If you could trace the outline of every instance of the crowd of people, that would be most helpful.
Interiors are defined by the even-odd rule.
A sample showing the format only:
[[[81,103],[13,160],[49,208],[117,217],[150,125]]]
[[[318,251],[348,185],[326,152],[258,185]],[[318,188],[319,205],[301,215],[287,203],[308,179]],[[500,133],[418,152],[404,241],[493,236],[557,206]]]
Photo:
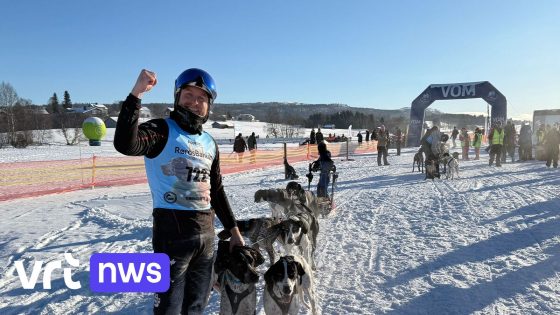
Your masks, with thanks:
[[[487,134],[485,151],[489,153],[489,165],[500,167],[507,161],[516,162],[515,156],[517,151],[517,162],[533,160],[533,132],[529,123],[523,123],[518,133],[511,119],[504,125],[500,122],[495,123]],[[371,130],[359,131],[357,135],[357,141],[359,145],[372,141],[377,141],[377,162],[378,166],[389,165],[388,157],[388,149],[392,144],[396,150],[396,155],[399,156],[406,136],[398,126],[391,134],[386,126],[382,125]],[[459,129],[455,126],[447,137],[451,139],[450,145],[454,149],[460,147],[461,160],[480,160],[480,150],[483,145],[485,132],[483,128],[476,127],[472,132],[465,127]],[[549,125],[542,124],[535,132],[536,141],[535,145],[542,148],[547,167],[557,167],[558,163],[559,124]],[[245,150],[251,151],[251,162],[256,162],[257,137],[254,132],[245,140],[241,133],[234,140],[233,150],[237,155],[237,160],[242,163]],[[325,141],[329,143],[336,142],[345,142],[349,139],[344,135],[329,134],[325,137],[320,128],[312,128],[309,138],[303,144],[319,144]],[[431,141],[437,134],[432,135],[434,128],[428,128],[421,140],[421,146],[425,149],[433,147]],[[471,147],[475,155],[470,157]],[[431,158],[425,152],[425,159]]]
[[[489,166],[495,165],[500,168],[509,159],[511,163],[516,162],[515,157],[516,147],[518,154],[518,158],[517,162],[533,160],[533,131],[528,123],[524,123],[521,127],[518,133],[512,120],[508,120],[505,126],[500,122],[495,123],[488,133],[487,138],[488,145],[485,150],[489,153]],[[535,145],[543,150],[543,157],[546,161],[546,167],[558,167],[558,159],[560,140],[560,124],[552,125],[541,124],[535,134],[537,141]],[[476,127],[471,135],[465,126],[459,130],[454,126],[450,136],[452,140],[452,148],[457,148],[458,144],[461,149],[461,158],[464,160],[470,160],[469,153],[472,147],[474,150],[474,160],[480,160],[480,150],[483,141],[484,129]],[[433,146],[428,142],[433,138],[432,134],[437,127],[428,129],[421,140],[421,144],[425,150]],[[425,159],[429,159],[428,154]]]

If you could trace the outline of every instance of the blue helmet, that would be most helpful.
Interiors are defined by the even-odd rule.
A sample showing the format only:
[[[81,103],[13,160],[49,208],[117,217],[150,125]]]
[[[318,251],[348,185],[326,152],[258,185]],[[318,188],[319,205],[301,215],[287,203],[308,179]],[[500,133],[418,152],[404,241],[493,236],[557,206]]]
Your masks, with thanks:
[[[217,96],[216,86],[214,79],[206,71],[199,69],[195,68],[191,68],[184,71],[179,75],[175,81],[175,92],[174,90],[175,102],[177,103],[180,91],[183,87],[188,86],[194,86],[198,87],[202,89],[208,93],[210,99],[210,103],[214,103],[213,102]]]

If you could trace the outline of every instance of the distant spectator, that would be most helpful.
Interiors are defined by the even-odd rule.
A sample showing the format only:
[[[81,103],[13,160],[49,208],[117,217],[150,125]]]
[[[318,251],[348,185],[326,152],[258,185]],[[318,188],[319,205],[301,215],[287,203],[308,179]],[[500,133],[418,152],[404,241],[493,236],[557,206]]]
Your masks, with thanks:
[[[361,132],[358,132],[357,137],[359,145],[360,144],[362,143],[362,136]]]
[[[473,145],[475,153],[475,157],[474,160],[479,160],[480,158],[480,149],[482,142],[482,131],[481,129],[477,127],[475,130],[474,135]]]
[[[318,128],[318,130],[315,135],[316,143],[318,144],[324,141],[324,138],[320,128]]]
[[[451,135],[453,146],[453,148],[456,148],[456,139],[459,134],[459,132],[456,126],[455,125]]]
[[[381,162],[382,158],[383,160],[384,165],[390,165],[387,160],[387,147],[389,139],[389,135],[387,130],[386,130],[384,125],[381,125],[376,135],[377,145],[378,154],[377,155],[377,160],[378,166],[381,166]]]
[[[233,151],[237,153],[237,160],[238,162],[242,162],[244,153],[247,148],[247,145],[240,132],[236,138],[235,138],[233,147]]]
[[[316,134],[314,129],[313,127],[310,133],[310,137],[309,142],[311,144],[316,144]]]
[[[489,137],[489,141],[491,145],[490,153],[489,166],[492,166],[495,158],[496,161],[496,166],[501,168],[501,156],[503,147],[504,139],[504,131],[502,127],[502,123],[498,121],[495,126],[495,127],[490,130]]]
[[[251,158],[251,163],[256,163],[256,158],[257,142],[256,137],[254,132],[252,132],[251,137],[250,135],[247,141],[248,148],[250,152]]]
[[[532,133],[530,125],[528,123],[524,123],[520,130],[519,139],[519,159],[520,161],[524,161],[531,160],[532,158]]]
[[[377,129],[373,129],[371,134],[370,137],[371,140],[377,140],[377,134],[379,130],[379,127],[375,128]]]
[[[559,145],[560,145],[560,132],[557,125],[555,127],[551,127],[546,133],[544,137],[543,143],[545,147],[546,163],[546,167],[550,167],[551,163],[554,168],[558,168]]]
[[[249,150],[253,150],[257,149],[257,144],[256,137],[254,132],[252,132],[252,134],[248,137],[247,141],[247,145]]]
[[[510,155],[511,159],[512,164],[514,161],[514,157],[516,142],[516,136],[517,136],[515,128],[511,119],[509,119],[504,129],[504,148],[502,156],[502,162],[506,162],[506,155]]]
[[[462,159],[465,160],[469,160],[469,156],[468,155],[470,147],[470,140],[471,140],[467,130],[465,127],[463,127],[460,134],[459,135],[459,139],[461,143],[462,153]]]
[[[370,141],[370,133],[368,129],[366,129],[366,132],[365,141],[368,142]]]
[[[396,144],[397,156],[400,156],[401,151],[402,139],[402,132],[400,128],[398,127],[397,126],[395,135],[396,139]]]

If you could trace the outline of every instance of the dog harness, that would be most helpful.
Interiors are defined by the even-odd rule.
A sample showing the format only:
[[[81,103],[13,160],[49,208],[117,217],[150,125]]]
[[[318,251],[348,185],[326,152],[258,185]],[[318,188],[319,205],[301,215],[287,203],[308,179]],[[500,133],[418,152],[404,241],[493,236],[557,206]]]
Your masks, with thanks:
[[[225,283],[225,289],[229,300],[232,307],[233,314],[236,314],[238,310],[240,303],[249,295],[254,292],[254,287],[250,287],[246,290],[240,293],[235,292],[230,288],[229,283]]]
[[[282,311],[282,315],[287,315],[294,296],[295,294],[294,295],[290,295],[290,297],[289,301],[285,303],[279,300],[274,294],[270,294],[272,298],[276,304],[280,309]],[[295,292],[297,292],[298,283],[296,281],[294,293]]]
[[[170,118],[166,119],[169,129],[168,140],[162,152],[155,158],[145,158],[145,164],[148,181],[152,194],[154,208],[159,208],[179,210],[207,210],[211,209],[210,200],[210,170],[217,153],[216,145],[213,139],[208,133],[196,134],[188,134],[184,132],[179,132],[180,127]]]
[[[241,283],[241,281],[232,275],[231,275],[230,271],[226,270],[223,274],[221,283],[224,283],[227,296],[232,307],[233,314],[236,314],[242,301],[249,295],[255,291],[255,286],[250,286],[245,290],[239,293],[232,290],[229,284],[232,283]]]

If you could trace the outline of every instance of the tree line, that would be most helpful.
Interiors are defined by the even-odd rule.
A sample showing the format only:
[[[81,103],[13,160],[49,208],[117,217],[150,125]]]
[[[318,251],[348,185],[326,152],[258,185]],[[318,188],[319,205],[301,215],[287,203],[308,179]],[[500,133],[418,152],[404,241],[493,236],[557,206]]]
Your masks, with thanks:
[[[50,98],[47,107],[49,116],[45,112],[45,108],[32,105],[30,100],[19,97],[16,91],[11,84],[4,82],[0,82],[0,148],[7,143],[15,147],[25,147],[33,143],[46,143],[51,139],[50,129],[56,129],[60,130],[68,145],[76,144],[80,140],[81,132],[81,125],[86,116],[79,113],[68,112],[66,109],[73,107],[68,91],[64,92],[63,102],[60,103],[56,93]]]

